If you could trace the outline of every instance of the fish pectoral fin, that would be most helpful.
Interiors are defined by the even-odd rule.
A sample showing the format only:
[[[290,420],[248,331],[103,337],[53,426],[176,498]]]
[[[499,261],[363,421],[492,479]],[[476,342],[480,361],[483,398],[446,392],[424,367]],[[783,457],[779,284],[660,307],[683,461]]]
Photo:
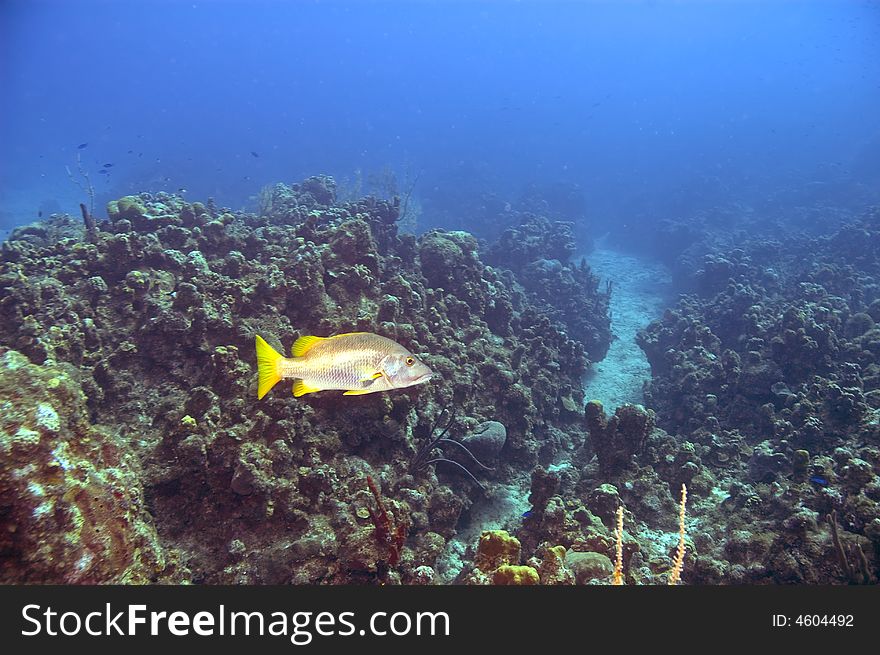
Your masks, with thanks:
[[[377,379],[381,378],[383,375],[383,371],[379,371],[372,374],[367,377],[361,379],[360,381],[362,385],[367,386],[371,385]]]
[[[306,385],[302,379],[296,379],[293,384],[293,396],[298,397],[310,393],[321,391],[322,389],[315,387],[310,387]]]
[[[370,376],[361,380],[362,389],[358,389],[346,391],[343,395],[362,395],[375,392],[374,385],[377,379],[382,378],[384,374],[381,370],[374,373]]]
[[[291,353],[293,357],[299,357],[303,356],[313,347],[320,342],[326,340],[326,338],[314,336],[302,336],[294,342],[291,348]]]
[[[343,395],[363,395],[375,392],[370,388],[368,387],[364,389],[354,390],[345,391]]]

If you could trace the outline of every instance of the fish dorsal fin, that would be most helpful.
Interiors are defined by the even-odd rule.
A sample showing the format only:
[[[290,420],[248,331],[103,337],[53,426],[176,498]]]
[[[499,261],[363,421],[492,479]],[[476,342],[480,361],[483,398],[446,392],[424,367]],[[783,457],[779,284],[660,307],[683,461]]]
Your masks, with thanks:
[[[291,349],[291,353],[293,357],[299,357],[303,356],[313,347],[320,342],[326,340],[326,338],[314,336],[302,336],[296,340]]]
[[[293,384],[293,394],[296,398],[306,394],[311,393],[317,392],[323,390],[320,388],[310,387],[305,384],[302,379],[296,379]]]

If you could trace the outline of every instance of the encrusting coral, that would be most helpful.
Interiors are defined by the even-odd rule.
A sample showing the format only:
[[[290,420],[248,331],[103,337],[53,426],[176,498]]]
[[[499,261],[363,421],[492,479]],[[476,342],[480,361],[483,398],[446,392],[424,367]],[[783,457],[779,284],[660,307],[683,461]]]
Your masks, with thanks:
[[[161,546],[144,501],[137,454],[124,435],[113,433],[109,426],[91,425],[76,370],[68,365],[34,365],[18,352],[7,350],[0,353],[0,455],[4,461],[0,471],[0,510],[4,519],[0,537],[0,583],[135,583],[173,581],[186,573],[177,571],[173,557]]]

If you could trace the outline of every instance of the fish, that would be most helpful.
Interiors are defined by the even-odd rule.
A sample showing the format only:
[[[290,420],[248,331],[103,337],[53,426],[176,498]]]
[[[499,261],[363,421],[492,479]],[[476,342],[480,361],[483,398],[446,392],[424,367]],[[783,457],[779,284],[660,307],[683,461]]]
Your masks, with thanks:
[[[260,335],[256,335],[256,350],[259,379],[257,397],[261,400],[280,380],[293,379],[293,393],[294,397],[325,390],[345,390],[344,395],[361,395],[423,384],[432,378],[433,372],[409,350],[391,339],[369,332],[353,332],[328,337],[302,336],[291,347],[291,357],[287,358],[270,346]]]
[[[822,476],[814,475],[809,478],[809,481],[820,486],[828,486],[828,480]]]
[[[77,149],[81,149],[79,150],[86,148],[88,145],[88,143],[82,143],[77,146]]]
[[[101,169],[97,171],[99,172],[97,173],[102,174],[108,174],[108,171],[104,169]]]
[[[112,163],[106,163],[102,166],[105,168],[109,168],[113,167],[114,164]]]
[[[257,152],[253,151],[251,151],[250,154],[255,158],[259,158],[259,154]]]

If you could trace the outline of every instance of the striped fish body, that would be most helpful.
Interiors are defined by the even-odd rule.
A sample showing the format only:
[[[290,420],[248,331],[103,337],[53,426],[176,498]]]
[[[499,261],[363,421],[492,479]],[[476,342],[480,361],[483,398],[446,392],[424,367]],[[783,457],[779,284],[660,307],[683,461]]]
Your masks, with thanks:
[[[382,336],[370,333],[349,333],[328,338],[312,337],[315,341],[302,356],[285,358],[280,365],[281,379],[300,379],[307,388],[322,390],[354,390],[362,387],[362,381],[372,380],[386,355],[401,347],[393,341]],[[385,378],[376,378],[370,386],[372,391],[382,391],[391,388]]]
[[[286,359],[257,335],[257,352],[260,377],[258,397],[262,398],[274,384],[283,379],[294,379],[293,392],[295,396],[326,390],[345,390],[347,395],[357,395],[377,392],[419,384],[428,380],[432,374],[429,368],[404,347],[392,340],[372,333],[361,332],[337,335],[329,338],[305,336],[297,340],[292,347],[292,357]]]

